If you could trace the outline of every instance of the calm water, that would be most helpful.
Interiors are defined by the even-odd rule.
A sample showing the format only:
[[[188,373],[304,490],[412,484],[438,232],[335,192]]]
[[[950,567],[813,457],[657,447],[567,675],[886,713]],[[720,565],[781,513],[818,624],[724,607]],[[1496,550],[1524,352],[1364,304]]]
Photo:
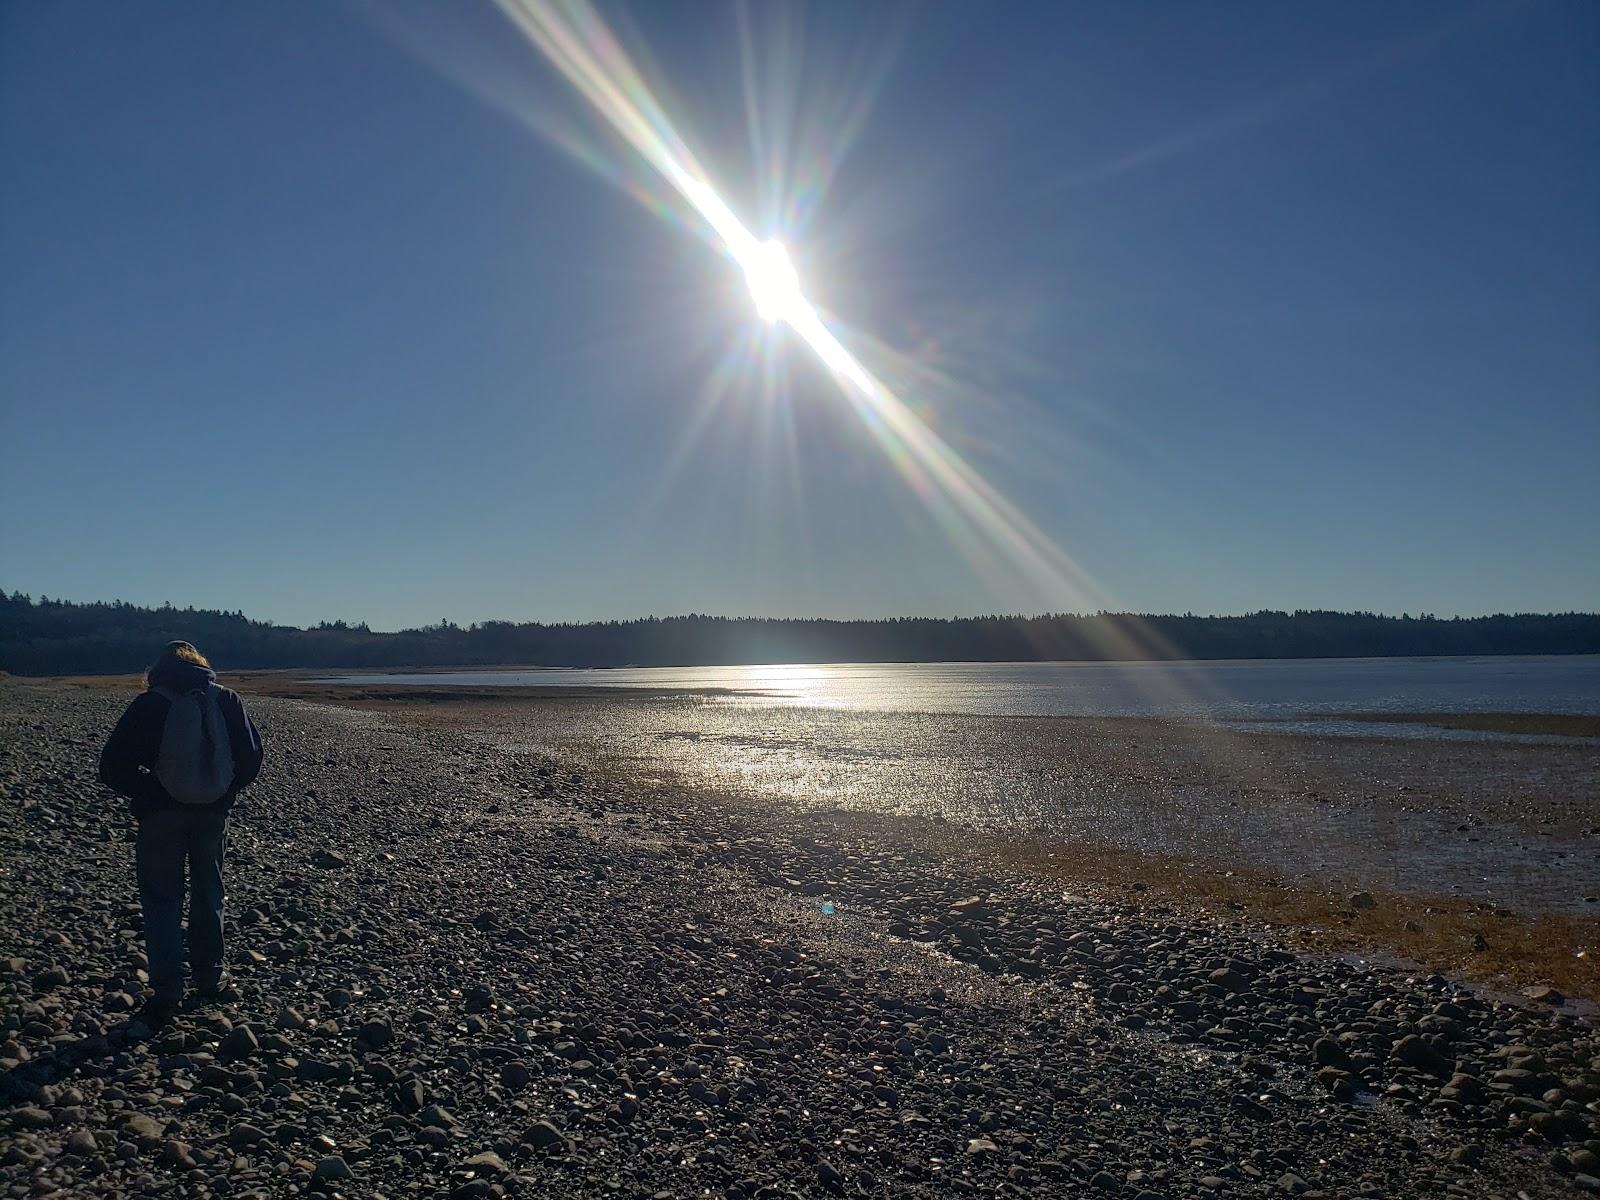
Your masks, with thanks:
[[[953,713],[993,716],[1142,716],[1204,718],[1227,721],[1293,718],[1347,712],[1524,712],[1600,714],[1600,656],[1210,661],[1179,663],[1038,663],[866,664],[489,671],[386,675],[388,682],[439,685],[566,686],[729,691],[731,703],[908,713]],[[336,678],[339,683],[371,683],[370,674]]]

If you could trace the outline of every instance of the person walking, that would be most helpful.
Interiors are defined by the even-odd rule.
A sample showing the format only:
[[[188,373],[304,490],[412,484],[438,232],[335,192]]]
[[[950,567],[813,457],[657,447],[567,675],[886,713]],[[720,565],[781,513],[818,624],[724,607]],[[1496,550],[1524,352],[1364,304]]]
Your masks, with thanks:
[[[197,996],[212,1000],[225,992],[223,860],[229,814],[241,790],[256,779],[263,761],[262,739],[237,693],[217,684],[208,660],[188,641],[171,641],[146,674],[147,689],[132,701],[111,734],[100,756],[100,781],[129,800],[138,825],[135,860],[152,996],[140,1013],[152,1028],[171,1022],[184,998],[184,937],[185,863],[188,867],[188,961]]]

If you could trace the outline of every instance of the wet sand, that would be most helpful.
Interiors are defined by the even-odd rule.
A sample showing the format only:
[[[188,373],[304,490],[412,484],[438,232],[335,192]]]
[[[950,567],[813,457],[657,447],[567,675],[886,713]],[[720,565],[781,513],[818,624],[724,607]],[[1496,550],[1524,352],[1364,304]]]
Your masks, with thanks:
[[[542,689],[481,688],[323,687],[279,676],[247,682],[259,690],[374,708],[429,725],[463,731],[502,749],[543,751],[635,785],[690,792],[843,825],[879,827],[881,836],[913,836],[939,853],[977,854],[988,862],[1027,867],[1073,891],[1128,895],[1137,887],[1148,901],[1249,915],[1316,949],[1395,954],[1511,987],[1549,980],[1578,995],[1600,996],[1600,748],[1582,744],[1252,733],[1190,723],[1132,718],[1005,718],[759,707],[711,697],[573,689],[557,697]],[[1351,906],[1350,896],[1365,890],[1378,900],[1372,908]]]
[[[1403,713],[1370,712],[1311,714],[1309,720],[1331,720],[1400,725],[1419,725],[1448,730],[1500,733],[1533,736],[1600,739],[1600,716],[1560,713]]]
[[[432,719],[473,727],[505,744],[536,747],[660,783],[738,795],[791,807],[941,819],[967,828],[1024,839],[1191,858],[1268,871],[1296,882],[1468,897],[1523,913],[1587,914],[1600,894],[1600,753],[1588,746],[1235,732],[1220,727],[1135,718],[1008,718],[762,707],[682,696],[612,695],[433,700],[418,709]],[[407,704],[391,692],[382,703]]]

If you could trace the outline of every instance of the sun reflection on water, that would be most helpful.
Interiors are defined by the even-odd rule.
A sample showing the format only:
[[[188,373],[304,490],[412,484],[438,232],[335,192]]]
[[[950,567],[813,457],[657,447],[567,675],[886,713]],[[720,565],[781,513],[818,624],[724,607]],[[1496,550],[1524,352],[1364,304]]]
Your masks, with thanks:
[[[779,692],[803,701],[820,701],[831,688],[835,673],[824,666],[805,664],[762,664],[739,668],[742,678],[741,685],[757,692]]]

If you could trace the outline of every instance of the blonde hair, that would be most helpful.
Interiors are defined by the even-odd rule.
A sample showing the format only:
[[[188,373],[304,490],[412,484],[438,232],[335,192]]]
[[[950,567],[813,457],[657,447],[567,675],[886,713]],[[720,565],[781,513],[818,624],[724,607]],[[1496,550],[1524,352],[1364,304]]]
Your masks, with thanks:
[[[178,640],[169,643],[146,674],[147,687],[154,687],[156,677],[166,668],[179,663],[189,664],[209,669],[211,664],[196,647],[185,641]]]
[[[169,648],[172,657],[180,661],[207,668],[211,667],[209,661],[193,645],[186,642],[181,642]]]

